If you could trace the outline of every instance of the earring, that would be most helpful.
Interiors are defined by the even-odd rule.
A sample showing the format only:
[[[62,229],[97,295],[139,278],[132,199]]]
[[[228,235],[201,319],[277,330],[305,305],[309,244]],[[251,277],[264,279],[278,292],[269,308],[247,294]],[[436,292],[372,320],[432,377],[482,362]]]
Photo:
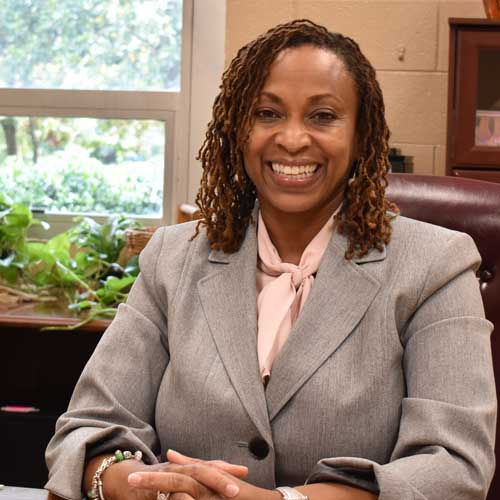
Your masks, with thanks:
[[[351,170],[351,174],[349,179],[348,180],[348,186],[351,186],[355,180],[357,176],[358,171],[360,162],[359,160],[356,160]]]

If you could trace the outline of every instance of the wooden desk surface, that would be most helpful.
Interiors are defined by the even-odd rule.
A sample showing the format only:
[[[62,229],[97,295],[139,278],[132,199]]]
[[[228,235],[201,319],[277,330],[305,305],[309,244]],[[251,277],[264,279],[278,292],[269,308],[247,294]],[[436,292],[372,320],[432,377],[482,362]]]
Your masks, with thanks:
[[[47,500],[48,493],[47,490],[39,489],[26,488],[5,486],[0,489],[0,500]]]
[[[74,325],[86,318],[84,314],[79,315],[75,312],[69,310],[66,303],[24,303],[13,306],[7,307],[0,307],[0,326],[9,327],[23,327],[40,328],[46,326],[63,326]],[[81,330],[97,332],[103,332],[110,323],[111,319],[97,319],[83,326]]]

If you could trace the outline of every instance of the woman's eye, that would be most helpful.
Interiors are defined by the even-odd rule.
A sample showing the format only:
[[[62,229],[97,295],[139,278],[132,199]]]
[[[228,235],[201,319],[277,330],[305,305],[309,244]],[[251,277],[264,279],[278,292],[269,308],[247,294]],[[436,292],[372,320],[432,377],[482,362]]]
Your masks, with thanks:
[[[271,109],[265,108],[263,109],[257,109],[255,112],[255,116],[257,119],[264,120],[272,120],[278,118],[278,113]]]
[[[318,111],[312,115],[312,120],[318,123],[325,124],[327,124],[333,122],[337,118],[335,113],[334,113],[330,111]]]

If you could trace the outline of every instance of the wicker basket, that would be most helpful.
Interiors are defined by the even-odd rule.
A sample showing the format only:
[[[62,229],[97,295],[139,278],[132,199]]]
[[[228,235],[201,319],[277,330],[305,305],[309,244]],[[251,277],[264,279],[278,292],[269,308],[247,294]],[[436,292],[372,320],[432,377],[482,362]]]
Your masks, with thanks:
[[[130,229],[126,231],[126,249],[129,256],[138,255],[144,248],[148,242],[151,238],[153,234],[158,227],[154,226],[137,229]]]

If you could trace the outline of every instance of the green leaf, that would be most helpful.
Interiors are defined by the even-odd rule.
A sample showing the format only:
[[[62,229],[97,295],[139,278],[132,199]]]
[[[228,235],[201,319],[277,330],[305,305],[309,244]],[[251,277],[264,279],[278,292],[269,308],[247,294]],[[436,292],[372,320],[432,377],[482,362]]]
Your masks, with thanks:
[[[30,261],[34,263],[44,263],[49,266],[53,266],[56,262],[56,258],[46,243],[36,242],[28,242],[24,248],[24,252]]]
[[[81,280],[79,276],[59,261],[56,261],[56,268],[58,272],[63,285],[66,286],[78,286],[76,285],[82,286],[87,289],[89,288],[88,284]]]
[[[116,303],[117,299],[117,292],[109,289],[104,288],[100,288],[96,293],[96,297],[100,300],[99,301],[105,305],[110,305]]]
[[[84,310],[89,309],[97,305],[97,302],[88,300],[85,300],[71,304],[67,307],[71,310],[83,311]]]
[[[29,227],[32,220],[31,210],[26,206],[18,204],[14,204],[11,209],[10,213],[4,216],[6,224],[25,228]]]
[[[113,276],[109,276],[104,283],[105,288],[116,292],[120,292],[124,290],[132,284],[136,279],[136,277],[132,276],[121,278],[117,278]]]
[[[54,275],[51,271],[43,270],[35,274],[34,280],[36,285],[40,287],[44,287],[48,285],[55,284],[58,282],[54,282]]]
[[[48,240],[47,245],[48,250],[54,257],[62,262],[67,265],[69,265],[70,257],[70,239],[67,233],[64,232]]]

